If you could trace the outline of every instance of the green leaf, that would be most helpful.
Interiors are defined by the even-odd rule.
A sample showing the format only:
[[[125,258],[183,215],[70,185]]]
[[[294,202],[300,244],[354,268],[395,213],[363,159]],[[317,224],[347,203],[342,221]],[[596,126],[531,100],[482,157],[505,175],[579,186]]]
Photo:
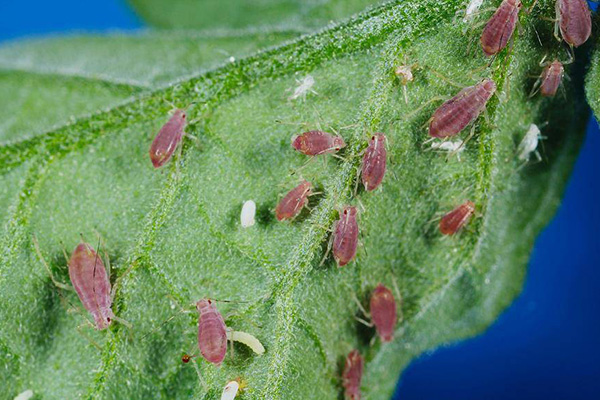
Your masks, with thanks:
[[[341,393],[340,373],[345,355],[355,347],[367,358],[362,390],[365,399],[389,399],[398,375],[412,358],[429,348],[482,332],[520,291],[532,242],[556,209],[583,134],[586,117],[582,86],[583,57],[572,68],[566,98],[528,97],[543,54],[531,23],[542,33],[553,26],[538,17],[552,14],[551,2],[520,18],[525,30],[516,36],[512,52],[505,51],[485,70],[488,61],[472,43],[478,32],[461,34],[469,26],[454,18],[462,0],[391,2],[321,32],[155,89],[156,81],[195,72],[156,57],[151,40],[139,49],[127,39],[80,39],[64,42],[63,55],[50,67],[55,75],[83,48],[89,48],[81,60],[95,59],[74,77],[63,68],[64,81],[85,79],[94,90],[39,80],[38,112],[58,125],[73,108],[79,118],[31,137],[39,122],[22,122],[29,129],[14,129],[10,135],[24,139],[0,146],[0,218],[3,223],[0,250],[0,375],[9,396],[30,388],[42,398],[217,398],[227,381],[240,376],[249,384],[243,398],[337,398]],[[98,231],[112,267],[113,282],[119,276],[114,312],[134,325],[131,330],[116,323],[107,332],[79,326],[90,315],[68,311],[82,306],[74,293],[56,289],[32,245],[34,234],[57,280],[68,281],[62,247],[69,251],[78,243],[80,233],[96,247]],[[427,100],[457,93],[449,79],[464,87],[478,81],[471,73],[493,77],[499,88],[459,158],[430,151],[424,124],[438,104]],[[197,317],[179,312],[203,296],[228,301],[216,303],[231,328],[254,334],[267,349],[260,357],[238,343],[219,369],[198,359],[204,387],[191,365],[180,363],[181,353],[195,351]],[[369,345],[374,332],[357,324],[355,296],[364,302],[379,281],[392,288],[396,281],[402,296],[402,319],[392,343]],[[331,259],[320,265],[339,206],[361,203],[364,209],[359,216],[362,244],[355,262],[338,269]],[[187,109],[195,141],[186,139],[181,157],[161,170],[153,170],[147,152],[153,137],[167,119],[173,104]],[[361,153],[373,131],[384,131],[389,139],[389,169],[380,191],[354,194]],[[326,157],[309,162],[288,145],[291,135],[317,126],[340,131],[349,145],[340,158]],[[324,192],[311,200],[312,207],[293,223],[277,223],[272,214],[279,197],[296,184],[301,174]],[[467,198],[477,203],[477,217],[457,237],[440,237],[435,219]],[[531,123],[545,123],[544,162],[522,166],[515,149]],[[98,85],[97,73],[108,78],[106,110],[84,115]],[[401,63],[414,64],[415,80],[407,86],[408,103],[392,70]],[[244,199],[258,204],[257,225],[248,229],[240,228],[239,215]],[[304,99],[288,100],[299,79],[309,74],[315,78],[314,91]],[[36,79],[30,71],[7,72],[4,79],[16,96],[31,89],[19,86],[19,79]],[[201,60],[203,48],[191,46],[182,60]],[[25,105],[17,108],[19,119],[36,118]],[[70,108],[55,104],[62,89]],[[53,56],[31,51],[31,59],[48,60]],[[147,68],[150,61],[157,64],[158,75]],[[115,61],[101,65],[110,53]],[[136,48],[136,58],[127,55]]]

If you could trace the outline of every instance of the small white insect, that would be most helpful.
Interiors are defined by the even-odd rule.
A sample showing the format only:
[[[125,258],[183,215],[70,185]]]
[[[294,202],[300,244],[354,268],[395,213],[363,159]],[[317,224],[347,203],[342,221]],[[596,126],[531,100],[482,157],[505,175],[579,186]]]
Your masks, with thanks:
[[[446,151],[450,153],[455,153],[460,162],[460,154],[465,148],[462,140],[453,141],[447,140],[449,141],[440,141],[442,142],[437,141],[432,143],[431,146],[432,150]]]
[[[231,341],[236,341],[242,343],[246,345],[258,355],[262,355],[265,351],[264,347],[257,338],[245,332],[229,330],[227,332],[227,339]]]
[[[14,400],[28,400],[32,398],[34,394],[35,393],[31,390],[26,390],[15,397]]]
[[[227,383],[227,384],[224,388],[221,396],[221,400],[231,400],[235,399],[239,389],[239,384],[238,382],[234,380]]]
[[[535,124],[531,124],[527,132],[518,147],[518,159],[522,161],[528,161],[532,153],[535,155],[538,162],[541,161],[541,157],[538,151],[536,150],[540,140],[545,139],[541,134],[539,127]]]
[[[308,75],[301,80],[296,80],[298,86],[294,90],[293,94],[287,98],[290,100],[295,100],[301,96],[304,100],[309,92],[314,94],[318,93],[312,89],[315,83],[314,78],[310,75]]]
[[[474,14],[478,11],[481,6],[483,2],[483,0],[470,0],[470,1],[465,11],[465,15],[463,19],[463,22],[468,22],[473,18]]]
[[[408,83],[413,81],[414,77],[412,71],[412,67],[409,65],[401,65],[396,67],[395,71],[396,76],[400,79],[400,81],[403,86],[403,92],[406,104],[408,104],[407,86]]]
[[[248,199],[243,205],[240,217],[242,227],[247,228],[253,226],[255,223],[256,205],[254,201]]]

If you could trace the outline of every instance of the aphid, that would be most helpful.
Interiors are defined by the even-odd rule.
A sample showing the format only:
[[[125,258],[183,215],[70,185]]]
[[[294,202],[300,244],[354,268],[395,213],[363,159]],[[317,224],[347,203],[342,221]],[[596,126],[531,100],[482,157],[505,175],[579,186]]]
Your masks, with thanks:
[[[390,342],[393,338],[395,328],[397,320],[396,302],[392,293],[390,290],[381,284],[379,284],[371,295],[370,304],[370,312],[372,321],[382,342]]]
[[[442,138],[456,135],[479,116],[488,101],[496,90],[496,86],[493,80],[487,78],[478,84],[463,89],[455,96],[441,105],[434,113],[431,118],[429,128],[429,135],[433,137]]]
[[[169,161],[176,149],[180,144],[184,134],[184,129],[186,125],[186,115],[184,111],[180,109],[177,109],[169,120],[160,130],[153,141],[149,151],[151,161],[152,161],[154,168],[159,168]]]
[[[27,400],[31,399],[34,395],[34,392],[31,390],[29,389],[17,395],[14,399],[15,400]]]
[[[367,191],[374,191],[381,183],[386,171],[386,161],[387,153],[385,145],[386,139],[385,135],[382,133],[374,133],[370,140],[367,148],[363,157],[362,170],[361,174],[363,183]]]
[[[344,139],[340,136],[336,136],[323,131],[315,131],[303,132],[301,135],[295,135],[292,139],[292,147],[298,151],[306,155],[313,156],[325,154],[335,153],[346,146]]]
[[[250,200],[243,203],[240,218],[242,228],[247,228],[253,226],[255,223],[256,205],[254,201]]]
[[[187,364],[188,363],[190,362],[192,357],[191,356],[187,354],[183,354],[181,359],[183,363]]]
[[[308,196],[311,194],[312,188],[310,182],[304,180],[287,194],[279,203],[276,208],[276,218],[280,221],[293,218],[297,216],[305,205],[306,205]]]
[[[361,396],[360,389],[363,372],[363,359],[358,350],[352,350],[347,356],[342,376],[342,384],[345,390],[345,400],[360,400]]]
[[[294,100],[300,97],[304,99],[309,92],[314,94],[318,94],[311,88],[314,86],[315,82],[314,78],[310,75],[308,75],[301,80],[296,82],[299,84],[295,89],[292,95],[288,97],[288,100]]]
[[[528,161],[532,153],[535,154],[538,161],[541,161],[541,157],[538,151],[536,150],[540,139],[542,139],[541,132],[537,125],[531,124],[529,128],[518,147],[517,154],[518,152],[518,159],[522,161]]]
[[[591,34],[591,14],[588,6],[585,0],[556,0],[556,11],[558,23],[562,37],[568,44],[574,47],[578,47],[587,41]],[[558,36],[557,28],[555,28],[555,36]]]
[[[504,0],[485,26],[480,39],[483,51],[487,56],[495,55],[505,48],[514,32],[518,18],[519,11],[522,7],[521,0]]]
[[[198,346],[203,357],[208,361],[218,366],[221,364],[225,357],[227,350],[227,337],[226,326],[222,316],[210,299],[202,299],[197,302],[196,307],[199,313],[198,332]]]
[[[413,81],[414,77],[412,71],[412,67],[409,65],[401,65],[397,67],[394,72],[399,79],[403,87],[403,93],[405,101],[408,105],[407,84]]]
[[[439,226],[440,232],[445,235],[453,235],[459,231],[469,220],[475,211],[475,207],[474,203],[470,201],[466,201],[466,202],[460,205],[450,212],[446,214],[441,218]]]
[[[221,400],[234,400],[240,388],[240,385],[238,381],[234,380],[229,382],[228,382],[226,386],[224,388],[221,396]]]
[[[540,77],[540,92],[542,96],[549,97],[553,97],[556,93],[564,75],[564,66],[559,60],[555,60],[546,66],[543,71]]]
[[[342,210],[339,220],[335,223],[333,235],[333,255],[339,267],[346,265],[355,257],[358,243],[358,235],[359,231],[356,217],[357,213],[356,207],[348,206]]]
[[[111,294],[111,285],[104,265],[101,259],[94,249],[86,243],[82,242],[76,247],[71,256],[68,263],[68,269],[71,282],[81,301],[87,311],[93,316],[97,330],[107,329],[115,318],[111,308],[112,303]]]
[[[258,355],[264,355],[265,349],[261,342],[257,338],[250,334],[245,332],[229,330],[227,332],[227,340],[234,341],[242,343],[249,347],[253,351]]]

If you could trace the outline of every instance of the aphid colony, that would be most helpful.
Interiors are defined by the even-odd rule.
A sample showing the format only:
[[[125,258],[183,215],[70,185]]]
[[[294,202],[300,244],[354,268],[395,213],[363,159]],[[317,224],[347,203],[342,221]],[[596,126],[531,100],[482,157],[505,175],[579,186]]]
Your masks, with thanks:
[[[98,253],[83,240],[75,248],[68,261],[68,270],[71,283],[84,308],[92,316],[96,330],[108,329],[114,320],[128,324],[114,315],[112,305],[116,284],[112,287],[105,265]],[[474,85],[463,89],[436,109],[429,122],[428,134],[432,137],[445,140],[458,134],[478,118],[497,89],[494,80],[487,78]],[[195,303],[198,314],[198,348],[203,358],[218,367],[226,357],[228,340],[244,343],[258,355],[263,354],[265,350],[260,341],[250,334],[229,329],[213,301],[206,298]],[[523,5],[520,0],[503,0],[484,28],[480,40],[483,52],[488,56],[493,56],[504,50],[511,40]],[[556,0],[556,31],[571,48],[581,46],[591,36],[591,15],[585,0]],[[331,244],[333,256],[339,267],[345,266],[356,257],[359,232],[356,207],[347,205],[341,208],[338,219],[334,223]],[[372,320],[366,324],[374,327],[381,342],[392,342],[398,318],[396,300],[390,290],[380,283],[371,294],[368,313],[358,304],[363,313]],[[154,138],[148,154],[155,169],[166,164],[181,145],[186,125],[186,112],[177,108]],[[371,192],[379,188],[385,176],[387,165],[386,135],[378,132],[370,136],[362,157],[360,177],[366,191]],[[293,137],[291,145],[294,150],[311,157],[335,154],[347,145],[341,136],[318,130],[310,130]],[[278,221],[294,220],[307,205],[309,196],[314,195],[313,186],[308,180],[303,180],[281,199],[274,210]],[[364,361],[356,348],[347,355],[342,374],[342,383],[346,399],[359,400]],[[444,215],[439,222],[439,231],[444,235],[454,235],[464,227],[476,212],[476,205],[470,201],[466,201]],[[539,91],[543,97],[555,96],[564,74],[564,64],[556,59],[551,62],[539,64],[544,68],[531,93]],[[539,128],[533,123],[518,148],[518,158],[526,162],[533,152],[539,160],[536,149],[541,136]],[[240,220],[242,227],[249,227],[255,224],[256,203],[248,201],[243,204]],[[309,75],[303,80],[290,98],[305,97],[308,92],[313,92],[314,78]],[[239,379],[228,382],[223,391],[221,399],[232,400],[243,387]],[[395,73],[401,79],[406,100],[406,85],[414,80],[411,66],[396,67]],[[61,288],[70,289],[69,285],[56,281],[34,238],[34,245],[40,259],[47,269],[53,282]],[[465,21],[470,20],[483,0],[471,0],[465,14]],[[464,143],[442,141],[435,148],[458,151]],[[181,359],[187,364],[193,357],[186,354]]]

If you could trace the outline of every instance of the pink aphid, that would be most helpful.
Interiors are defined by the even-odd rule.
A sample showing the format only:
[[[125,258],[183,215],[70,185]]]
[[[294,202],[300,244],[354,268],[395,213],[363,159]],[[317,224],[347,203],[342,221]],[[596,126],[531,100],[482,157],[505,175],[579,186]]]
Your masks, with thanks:
[[[154,168],[158,168],[162,166],[170,160],[175,150],[180,144],[184,134],[184,129],[186,125],[186,115],[184,111],[180,109],[177,109],[167,123],[162,127],[152,143],[149,153]]]
[[[298,151],[306,155],[313,156],[325,154],[335,153],[346,146],[344,139],[340,136],[333,135],[327,132],[314,130],[316,131],[309,131],[305,132],[300,135],[297,135],[292,138],[292,147]]]
[[[483,51],[487,56],[495,55],[505,48],[513,34],[518,20],[518,15],[522,5],[521,0],[504,0],[485,26],[480,39]]]
[[[71,282],[86,310],[93,316],[97,330],[103,330],[110,326],[115,317],[112,311],[111,286],[105,267],[101,259],[91,246],[83,242],[76,247],[71,256],[68,263],[68,269]]]
[[[556,0],[556,10],[559,28],[563,38],[570,46],[578,47],[587,41],[591,34],[591,14],[588,6],[586,0]]]
[[[395,328],[397,320],[396,302],[392,293],[390,290],[381,284],[379,284],[376,288],[371,296],[370,303],[370,312],[372,321],[378,334],[383,342],[390,342],[393,338]]]
[[[363,359],[358,350],[352,350],[347,356],[342,376],[342,384],[345,390],[344,396],[346,400],[360,400],[361,396],[360,388],[363,372]]]
[[[440,232],[445,235],[453,235],[456,233],[468,222],[475,211],[475,207],[474,203],[470,201],[466,201],[466,202],[460,205],[450,212],[446,214],[441,218],[439,226]]]
[[[484,109],[488,101],[495,92],[496,88],[495,82],[487,78],[478,84],[465,88],[452,98],[441,105],[434,113],[431,118],[429,128],[429,135],[433,137],[442,138],[453,136],[459,133],[468,125],[477,118]]]
[[[374,133],[364,154],[361,173],[364,186],[367,191],[374,191],[381,183],[386,171],[386,161],[387,153],[385,145],[386,145],[386,136],[382,133]]]
[[[357,249],[359,230],[356,215],[357,215],[357,211],[356,207],[348,206],[342,210],[339,221],[338,219],[335,224],[333,235],[333,255],[339,267],[346,265],[355,257]]]
[[[220,365],[226,356],[227,348],[227,339],[226,326],[222,316],[210,299],[202,299],[197,302],[196,307],[199,313],[198,332],[198,344],[201,354],[207,361],[216,365]]]
[[[276,218],[280,221],[295,218],[306,204],[308,196],[311,194],[312,188],[311,183],[305,180],[287,194],[279,203],[276,208]]]
[[[559,60],[555,60],[544,68],[540,78],[541,82],[540,87],[540,91],[542,96],[549,97],[553,97],[556,93],[564,75],[564,69],[563,65]]]

